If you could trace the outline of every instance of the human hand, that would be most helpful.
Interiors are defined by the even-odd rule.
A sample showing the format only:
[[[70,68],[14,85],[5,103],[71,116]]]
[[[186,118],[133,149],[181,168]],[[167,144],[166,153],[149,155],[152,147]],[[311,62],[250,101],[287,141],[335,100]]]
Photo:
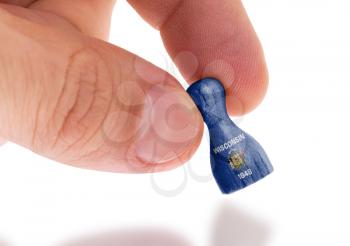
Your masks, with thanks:
[[[202,118],[190,98],[177,80],[164,71],[133,54],[106,42],[114,0],[0,0],[0,137],[23,146],[39,154],[60,162],[84,168],[120,172],[146,172],[161,171],[176,167],[189,159],[199,145],[203,130]],[[226,86],[228,111],[232,115],[242,115],[254,109],[264,97],[267,87],[267,71],[261,46],[242,5],[239,0],[214,1],[210,0],[129,0],[129,2],[144,19],[160,31],[164,43],[170,55],[186,80],[190,83],[204,77],[217,77]]]

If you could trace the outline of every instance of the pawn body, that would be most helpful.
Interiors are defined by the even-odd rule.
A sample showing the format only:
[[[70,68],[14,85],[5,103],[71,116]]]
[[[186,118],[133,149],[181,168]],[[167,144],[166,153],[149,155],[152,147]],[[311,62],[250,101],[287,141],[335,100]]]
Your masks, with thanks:
[[[258,181],[272,172],[273,168],[265,152],[258,142],[252,137],[237,127],[227,114],[226,105],[226,98],[225,91],[220,81],[211,78],[207,78],[194,83],[190,86],[187,91],[190,95],[199,109],[208,128],[210,137],[210,155],[212,171],[218,185],[223,193],[228,194],[236,191]]]

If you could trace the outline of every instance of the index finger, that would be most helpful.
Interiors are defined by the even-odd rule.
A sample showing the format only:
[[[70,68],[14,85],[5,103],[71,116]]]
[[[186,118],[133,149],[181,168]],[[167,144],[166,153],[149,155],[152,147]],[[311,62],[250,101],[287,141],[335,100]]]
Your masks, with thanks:
[[[191,83],[205,77],[214,77],[222,81],[226,89],[228,110],[231,115],[243,115],[254,109],[262,100],[266,92],[268,83],[268,74],[263,52],[259,40],[240,0],[222,0],[218,1],[206,0],[155,0],[151,1],[145,0],[127,0],[141,16],[153,26],[160,30],[163,41],[170,55],[186,80]]]

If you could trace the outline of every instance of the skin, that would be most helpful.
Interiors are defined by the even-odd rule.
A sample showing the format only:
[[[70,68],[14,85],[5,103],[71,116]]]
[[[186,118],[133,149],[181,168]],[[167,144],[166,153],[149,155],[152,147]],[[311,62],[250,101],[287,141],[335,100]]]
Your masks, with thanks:
[[[197,109],[178,81],[167,73],[135,55],[107,42],[110,20],[115,0],[0,0],[0,142],[7,140],[25,147],[36,153],[57,161],[74,166],[105,171],[138,173],[169,170],[186,162],[193,154],[200,143],[203,131],[203,121]],[[261,46],[240,0],[223,0],[219,1],[205,0],[129,0],[130,5],[151,25],[159,30],[165,46],[180,71],[189,84],[203,77],[216,77],[224,83],[228,98],[227,107],[231,115],[242,115],[251,111],[262,101],[267,89],[267,71]]]

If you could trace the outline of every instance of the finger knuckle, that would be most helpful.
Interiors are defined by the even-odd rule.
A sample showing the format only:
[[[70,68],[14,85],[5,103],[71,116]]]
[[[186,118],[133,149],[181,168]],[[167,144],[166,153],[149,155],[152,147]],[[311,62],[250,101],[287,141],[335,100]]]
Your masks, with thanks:
[[[48,128],[44,137],[52,141],[48,144],[51,155],[56,155],[68,151],[75,153],[79,151],[82,145],[84,145],[97,134],[104,120],[107,116],[111,105],[113,86],[111,74],[104,60],[95,49],[87,48],[76,52],[70,57],[64,79],[65,81],[52,116],[49,121]]]

